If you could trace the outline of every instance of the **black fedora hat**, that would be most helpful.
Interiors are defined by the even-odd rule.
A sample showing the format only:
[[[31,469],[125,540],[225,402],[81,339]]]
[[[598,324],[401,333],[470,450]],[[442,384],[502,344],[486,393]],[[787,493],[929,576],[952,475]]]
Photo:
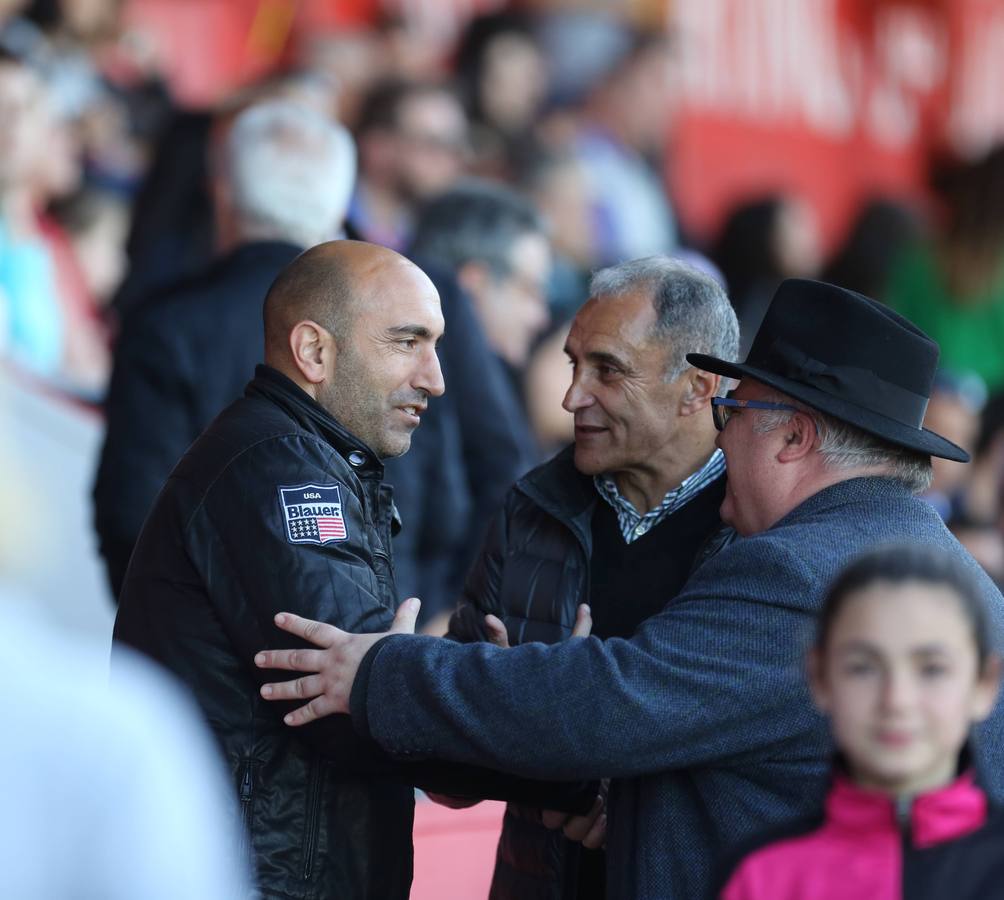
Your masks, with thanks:
[[[956,445],[922,426],[939,357],[939,346],[912,323],[883,305],[861,294],[825,283],[801,279],[787,279],[779,285],[744,363],[735,363],[702,354],[687,354],[687,359],[694,367],[733,378],[751,378],[778,390],[807,405],[898,446],[961,462],[969,462],[969,455]]]

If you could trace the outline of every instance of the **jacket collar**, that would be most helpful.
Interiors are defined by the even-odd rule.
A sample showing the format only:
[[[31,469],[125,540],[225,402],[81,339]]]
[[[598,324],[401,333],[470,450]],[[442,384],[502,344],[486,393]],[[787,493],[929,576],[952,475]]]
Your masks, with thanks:
[[[255,370],[255,377],[246,388],[245,393],[247,397],[259,396],[264,397],[281,408],[303,429],[322,438],[346,459],[360,477],[365,473],[374,473],[382,479],[384,469],[381,461],[370,447],[343,427],[337,420],[290,379],[272,367],[260,363]]]
[[[863,789],[849,780],[845,774],[838,772],[826,801],[827,822],[837,829],[861,836],[870,833],[884,833],[899,829],[910,835],[913,847],[926,848],[963,836],[980,828],[986,820],[988,804],[985,793],[978,787],[972,770],[967,770],[945,787],[910,798],[895,798],[883,792]]]
[[[532,470],[516,483],[516,488],[572,531],[587,551],[591,553],[591,521],[594,509],[599,496],[591,477],[582,474],[574,467],[574,444],[567,447],[546,463]]]
[[[882,503],[899,498],[908,498],[913,496],[907,486],[896,479],[885,476],[868,476],[853,478],[828,486],[805,500],[775,523],[771,529],[788,524],[792,521],[820,513],[824,513],[852,502],[875,501]]]

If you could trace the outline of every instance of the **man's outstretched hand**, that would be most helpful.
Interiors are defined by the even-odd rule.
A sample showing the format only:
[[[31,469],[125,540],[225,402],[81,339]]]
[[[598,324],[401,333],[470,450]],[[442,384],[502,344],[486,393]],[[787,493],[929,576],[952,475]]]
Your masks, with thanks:
[[[274,621],[278,627],[313,644],[321,649],[294,649],[263,651],[255,655],[255,663],[259,668],[311,673],[294,680],[264,684],[259,691],[264,699],[275,701],[306,700],[310,701],[283,717],[286,725],[299,726],[334,713],[348,713],[351,690],[362,659],[375,643],[392,633],[414,633],[420,602],[417,598],[410,598],[400,605],[389,632],[384,633],[357,635],[340,630],[334,626],[286,613],[277,614]]]

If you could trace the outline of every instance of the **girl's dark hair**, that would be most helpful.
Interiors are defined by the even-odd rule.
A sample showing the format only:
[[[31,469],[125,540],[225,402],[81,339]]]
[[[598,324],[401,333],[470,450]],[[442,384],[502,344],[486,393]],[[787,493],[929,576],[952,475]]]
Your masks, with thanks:
[[[815,642],[817,650],[825,647],[835,620],[850,595],[878,581],[885,581],[897,584],[912,581],[945,586],[956,594],[960,608],[971,629],[981,671],[992,650],[989,613],[980,585],[973,573],[960,558],[939,548],[915,544],[887,545],[870,551],[851,562],[837,577],[831,586],[823,603],[818,623]]]

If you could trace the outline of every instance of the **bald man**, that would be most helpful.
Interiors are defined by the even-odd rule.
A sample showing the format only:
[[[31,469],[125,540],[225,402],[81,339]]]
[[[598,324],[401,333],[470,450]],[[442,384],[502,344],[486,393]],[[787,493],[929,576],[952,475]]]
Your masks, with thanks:
[[[390,558],[394,510],[380,459],[405,453],[429,399],[444,392],[435,346],[444,329],[438,294],[424,272],[391,250],[359,242],[339,241],[320,245],[299,256],[275,279],[264,306],[266,358],[241,398],[215,420],[175,467],[145,524],[126,576],[114,636],[165,664],[190,688],[218,738],[233,777],[262,897],[407,897],[410,885],[413,790],[376,748],[358,741],[344,722],[294,734],[257,694],[266,677],[248,663],[260,646],[282,646],[286,636],[272,625],[274,613],[284,608],[355,631],[381,631],[391,625],[398,603]]]

